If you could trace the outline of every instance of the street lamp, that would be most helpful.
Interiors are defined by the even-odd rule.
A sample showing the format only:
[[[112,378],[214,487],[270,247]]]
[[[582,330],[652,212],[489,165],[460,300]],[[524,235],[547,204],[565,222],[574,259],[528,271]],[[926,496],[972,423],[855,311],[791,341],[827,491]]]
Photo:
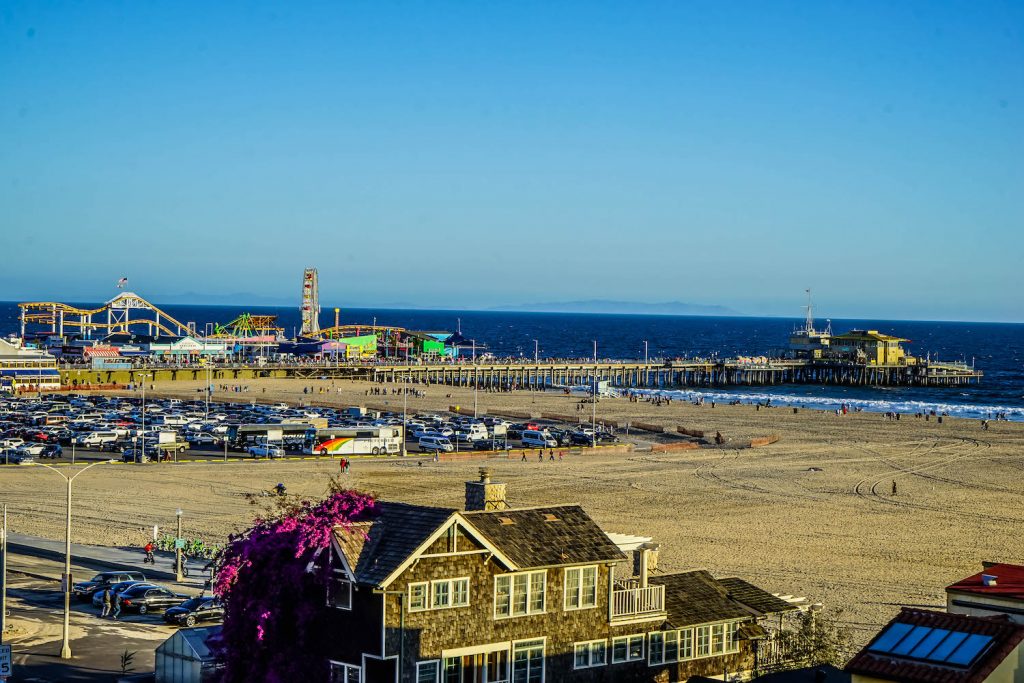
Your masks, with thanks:
[[[644,345],[644,361],[645,365],[647,365],[649,361],[648,360],[649,355],[648,354],[648,342],[649,341],[645,340],[643,341]]]
[[[146,418],[145,409],[145,389],[146,379],[152,377],[152,375],[146,374],[140,375],[142,382],[142,394],[141,417],[141,427],[142,447],[145,448],[145,416]],[[135,447],[139,448],[139,434],[136,434]]]
[[[408,382],[409,376],[408,371],[403,375],[403,406],[402,455],[407,456],[407,442],[408,438],[407,431],[407,422]]]
[[[182,570],[182,517],[183,511],[179,507],[176,511],[177,525],[177,530],[175,544],[175,561],[176,581],[180,583],[183,579]]]
[[[593,380],[592,403],[592,448],[596,446],[596,409],[598,388],[597,371],[598,371],[597,366],[598,359],[597,352],[597,341],[593,340],[594,350],[594,371]]]
[[[476,346],[475,339],[472,340],[473,348],[473,353],[474,375],[473,387],[474,389],[474,418],[478,418],[478,406],[477,375]]]
[[[70,659],[72,656],[69,639],[71,580],[71,517],[72,485],[73,480],[86,471],[98,465],[116,462],[112,460],[95,462],[83,468],[70,477],[66,475],[59,469],[53,466],[41,463],[35,464],[53,471],[66,480],[66,518],[65,541],[65,568],[63,580],[64,602],[64,608],[62,638],[62,645],[60,655],[62,659]]]
[[[534,384],[534,393],[536,392],[538,381],[540,377],[539,362],[539,339],[533,339],[535,347],[535,351],[534,356],[535,364],[534,373],[535,371],[533,386]],[[534,401],[535,399],[535,393],[534,394]]]

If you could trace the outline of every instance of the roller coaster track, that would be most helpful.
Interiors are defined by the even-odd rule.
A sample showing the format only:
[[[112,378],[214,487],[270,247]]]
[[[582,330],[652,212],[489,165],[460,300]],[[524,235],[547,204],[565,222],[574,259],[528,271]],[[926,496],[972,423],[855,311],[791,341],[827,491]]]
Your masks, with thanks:
[[[93,309],[86,309],[59,302],[25,302],[19,304],[23,324],[40,324],[55,330],[59,328],[76,328],[80,331],[100,329],[110,332],[128,332],[131,325],[146,325],[151,326],[171,336],[183,336],[193,333],[189,326],[179,321],[140,296],[131,292],[123,292],[101,306]],[[131,310],[140,311],[147,311],[153,314],[153,319],[143,318],[131,320],[129,314]],[[92,319],[95,315],[108,314],[108,321],[97,321]],[[123,319],[112,319],[112,316],[123,316]]]

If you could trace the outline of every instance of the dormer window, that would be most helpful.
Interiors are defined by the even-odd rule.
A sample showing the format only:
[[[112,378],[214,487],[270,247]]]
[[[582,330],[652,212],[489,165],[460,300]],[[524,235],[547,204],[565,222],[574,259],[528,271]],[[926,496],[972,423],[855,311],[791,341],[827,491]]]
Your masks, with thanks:
[[[353,586],[352,582],[348,580],[344,570],[338,569],[333,569],[330,580],[328,584],[328,590],[327,601],[328,605],[337,609],[348,610],[352,610],[352,602]]]

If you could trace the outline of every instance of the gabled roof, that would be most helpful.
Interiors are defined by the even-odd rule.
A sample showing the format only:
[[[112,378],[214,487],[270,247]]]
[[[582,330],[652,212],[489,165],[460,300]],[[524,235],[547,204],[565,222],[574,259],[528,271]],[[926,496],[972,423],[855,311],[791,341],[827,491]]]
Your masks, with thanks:
[[[739,604],[729,598],[727,589],[704,569],[685,573],[650,577],[649,583],[665,585],[665,602],[668,622],[675,628],[682,628],[687,626],[735,619],[750,618],[750,613]]]
[[[579,505],[558,506],[492,511],[475,511],[462,513],[465,519],[496,546],[521,569],[574,564],[624,561],[625,556],[607,535]]]
[[[397,569],[441,527],[457,513],[454,509],[429,507],[390,502],[377,502],[377,515],[373,520],[354,525],[349,530],[339,527],[334,530],[335,539],[343,554],[348,565],[358,582],[379,585]]]
[[[966,578],[947,587],[947,592],[956,592],[969,593],[1018,600],[1024,600],[1024,565],[998,563],[987,565],[983,571]],[[987,586],[984,577],[993,577]]]
[[[904,607],[898,615],[862,650],[846,665],[846,671],[885,680],[913,683],[981,683],[1024,639],[1024,626],[1016,625],[1006,616],[980,617]],[[968,648],[963,658],[957,657],[961,646]]]
[[[716,579],[725,588],[729,597],[760,614],[774,614],[799,610],[798,607],[742,579],[734,577]]]

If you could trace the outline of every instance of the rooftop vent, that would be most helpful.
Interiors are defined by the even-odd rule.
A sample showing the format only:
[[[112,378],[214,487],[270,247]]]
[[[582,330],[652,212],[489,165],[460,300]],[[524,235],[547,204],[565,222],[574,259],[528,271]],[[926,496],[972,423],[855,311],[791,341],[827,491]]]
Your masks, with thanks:
[[[544,522],[557,522],[561,520],[553,514],[549,513],[544,513]]]
[[[507,517],[499,517],[499,522],[503,525],[514,525],[514,521],[511,518]]]

